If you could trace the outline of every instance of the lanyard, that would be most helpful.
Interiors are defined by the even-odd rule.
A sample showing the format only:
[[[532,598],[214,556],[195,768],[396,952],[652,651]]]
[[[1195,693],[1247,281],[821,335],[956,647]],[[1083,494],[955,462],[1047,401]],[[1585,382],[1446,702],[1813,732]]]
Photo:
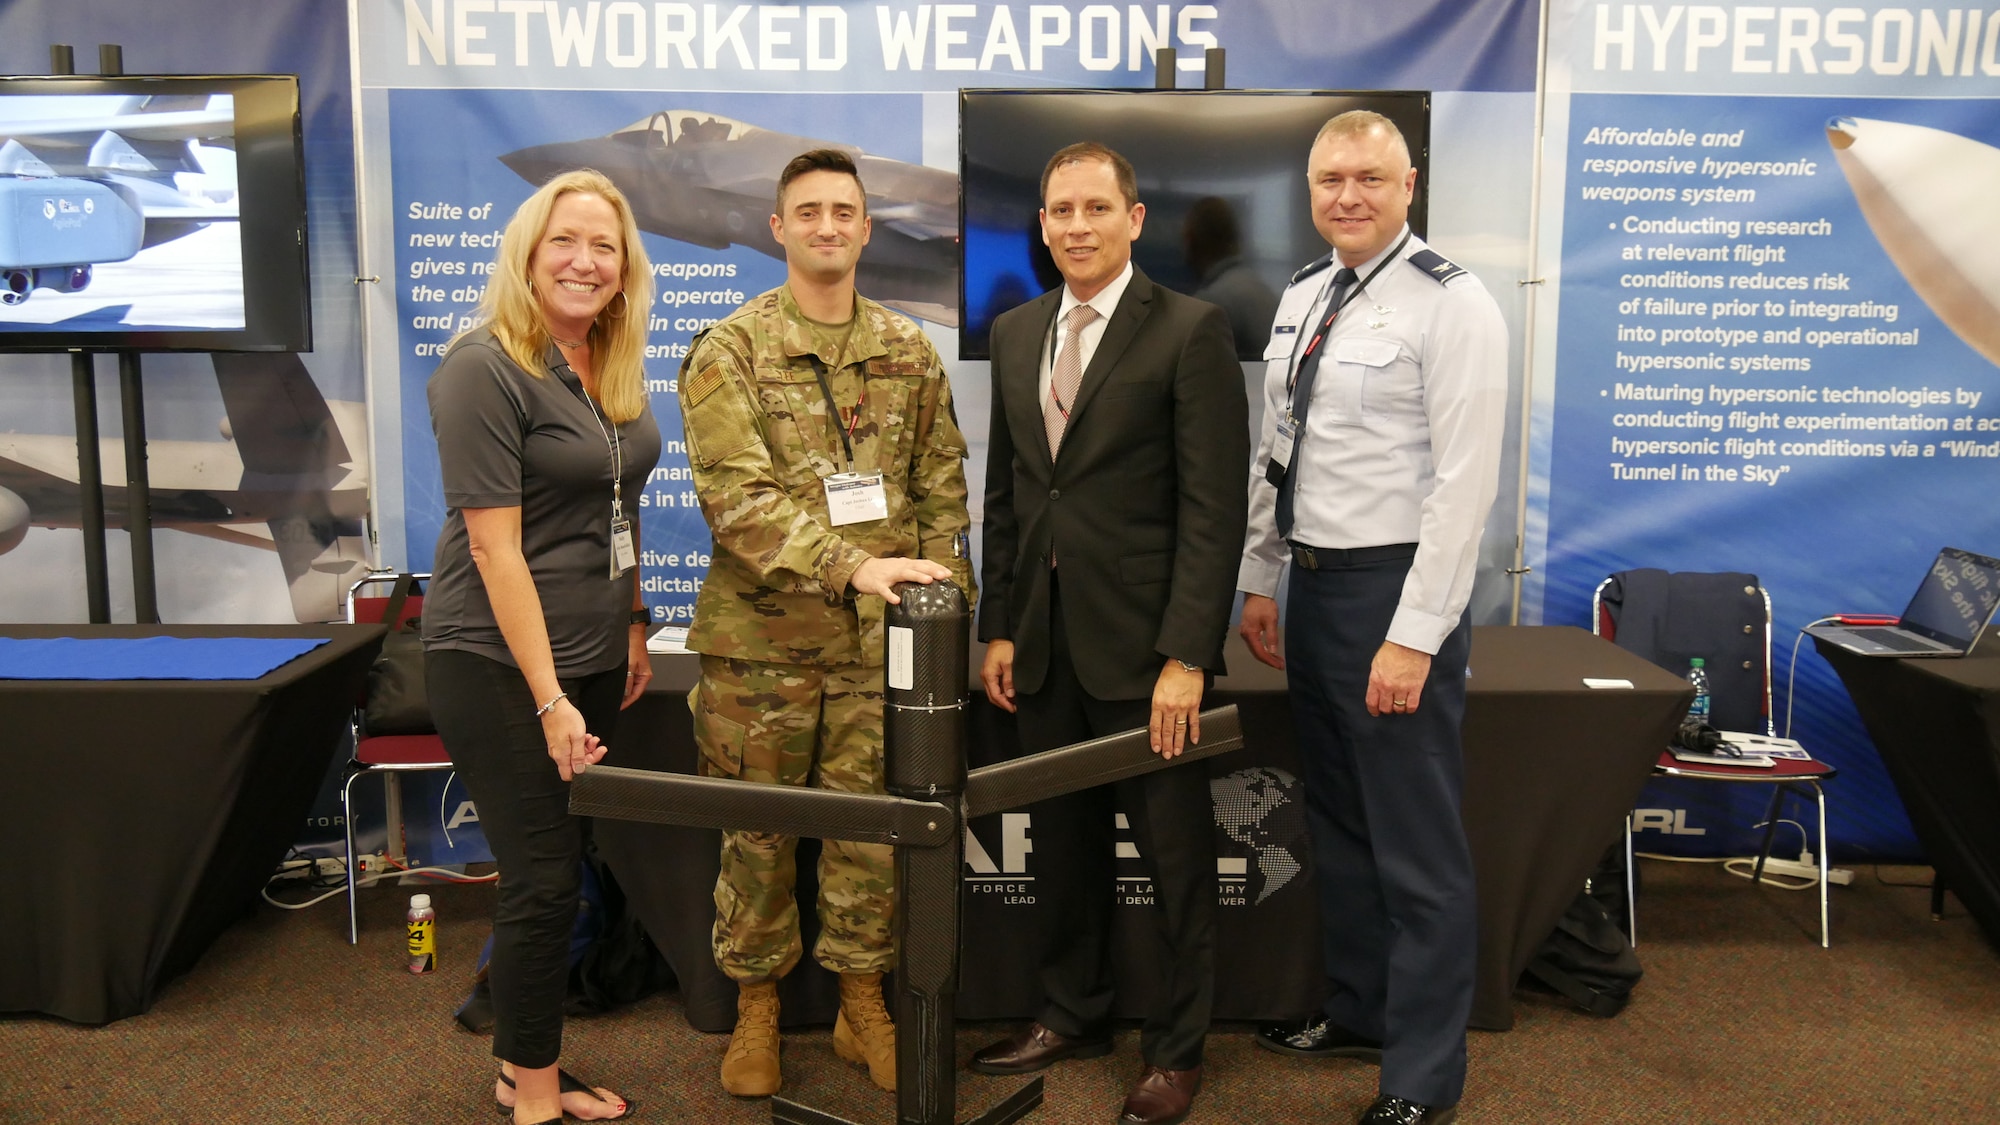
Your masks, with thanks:
[[[1339,302],[1329,309],[1323,321],[1302,354],[1295,357],[1287,384],[1288,391],[1295,389],[1300,369],[1325,340],[1338,314],[1362,292],[1371,281],[1391,263],[1397,260],[1397,256],[1410,237],[1410,233],[1406,231],[1403,236],[1369,274],[1344,293]]]
[[[844,427],[840,423],[841,413],[834,397],[830,384],[827,368],[816,354],[809,357],[828,406],[830,417],[842,443],[848,471],[854,471],[852,436],[866,400],[866,383],[864,374],[856,404]]]
[[[588,392],[583,388],[580,379],[571,389],[583,399],[597,424],[611,454],[613,467],[613,493],[612,520],[623,520],[622,501],[622,442],[615,426],[607,427],[605,421]],[[573,369],[565,362],[558,369],[565,373],[574,374]],[[569,385],[565,378],[565,385]]]

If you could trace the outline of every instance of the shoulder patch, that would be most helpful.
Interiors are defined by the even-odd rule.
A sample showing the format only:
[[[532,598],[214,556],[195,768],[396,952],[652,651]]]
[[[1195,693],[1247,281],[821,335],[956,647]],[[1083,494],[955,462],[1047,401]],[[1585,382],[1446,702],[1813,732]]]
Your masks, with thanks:
[[[689,406],[697,405],[723,383],[724,375],[721,365],[712,363],[700,369],[692,378],[685,381],[681,387],[681,394]]]
[[[1468,272],[1462,267],[1452,262],[1428,247],[1408,256],[1406,260],[1437,282],[1442,284]]]
[[[1319,271],[1328,267],[1333,260],[1334,254],[1330,251],[1329,253],[1301,268],[1292,275],[1288,284],[1295,284]]]

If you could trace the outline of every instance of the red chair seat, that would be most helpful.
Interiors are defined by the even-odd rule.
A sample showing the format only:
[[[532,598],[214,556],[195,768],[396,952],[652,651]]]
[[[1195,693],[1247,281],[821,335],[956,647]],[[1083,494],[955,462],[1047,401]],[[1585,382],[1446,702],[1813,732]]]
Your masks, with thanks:
[[[361,738],[353,755],[356,761],[369,766],[442,766],[450,763],[440,737],[434,734],[388,735]]]

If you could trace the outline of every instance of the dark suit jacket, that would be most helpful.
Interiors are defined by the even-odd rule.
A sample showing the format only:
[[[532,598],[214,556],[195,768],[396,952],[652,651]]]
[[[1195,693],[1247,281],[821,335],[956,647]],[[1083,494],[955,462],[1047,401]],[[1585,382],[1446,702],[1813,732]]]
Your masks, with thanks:
[[[1049,455],[1038,389],[1041,359],[1063,291],[1056,289],[995,319],[991,335],[993,394],[982,545],[980,638],[1014,641],[1016,691],[1033,693],[1043,685],[1049,660],[1049,551],[1057,552],[1067,635],[1083,689],[1100,700],[1148,698],[1168,657],[1220,672],[1246,519],[1249,440],[1244,383],[1228,321],[1221,309],[1157,285],[1136,269],[1082,378],[1058,459]]]

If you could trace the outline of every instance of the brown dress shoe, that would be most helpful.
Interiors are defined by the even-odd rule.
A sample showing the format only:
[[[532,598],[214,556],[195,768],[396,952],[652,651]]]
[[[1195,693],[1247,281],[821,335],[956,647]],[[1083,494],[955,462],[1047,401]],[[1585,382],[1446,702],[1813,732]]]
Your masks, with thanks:
[[[1200,1089],[1202,1073],[1200,1066],[1185,1070],[1170,1070],[1149,1065],[1131,1088],[1118,1121],[1123,1125],[1174,1125],[1188,1117],[1193,1099]]]
[[[1111,1052],[1111,1043],[1108,1037],[1080,1039],[1066,1037],[1036,1022],[1022,1031],[977,1051],[968,1065],[975,1072],[994,1075],[1024,1074],[1040,1070],[1062,1059],[1085,1059],[1101,1057]]]

